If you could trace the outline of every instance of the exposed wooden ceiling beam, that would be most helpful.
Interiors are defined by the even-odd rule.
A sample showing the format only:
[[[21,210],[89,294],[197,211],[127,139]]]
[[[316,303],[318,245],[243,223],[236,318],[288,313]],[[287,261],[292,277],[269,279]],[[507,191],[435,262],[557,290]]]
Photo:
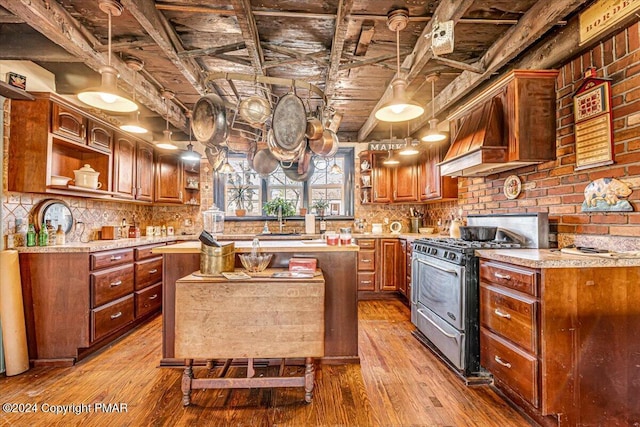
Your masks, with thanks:
[[[264,43],[260,43],[265,49],[294,58],[301,60],[309,60],[314,62],[320,65],[327,65],[327,59],[318,56],[327,56],[328,52],[327,50],[323,50],[310,53],[302,53],[294,49],[288,48],[277,44],[271,43]]]
[[[249,67],[252,67],[253,65],[251,61],[243,57],[236,56],[223,54],[219,54],[214,56],[216,57],[216,58],[241,65]]]
[[[340,65],[340,71],[344,71],[350,69],[368,65],[371,65],[385,61],[396,58],[396,53],[392,53],[388,54],[370,58],[365,60],[355,61]],[[411,53],[412,49],[400,49],[400,55],[401,57]],[[396,66],[392,69],[396,70]]]
[[[233,16],[236,12],[233,9],[217,8],[201,6],[183,5],[172,4],[156,3],[155,7],[159,10],[173,11],[176,12],[199,13],[213,14]]]
[[[323,50],[308,54],[304,54],[300,56],[295,56],[284,59],[277,60],[267,61],[263,64],[263,68],[265,69],[277,67],[283,65],[306,61],[306,60],[310,60],[318,63],[325,66],[328,62],[325,58],[329,55],[327,50]],[[322,57],[322,59],[318,60],[317,57]]]
[[[432,20],[426,25],[413,49],[412,54],[405,58],[401,68],[411,69],[405,78],[409,87],[416,77],[417,78],[425,65],[432,57],[431,44]],[[438,22],[453,20],[455,24],[472,5],[475,0],[461,0],[454,2],[440,2],[434,13],[435,20]],[[384,104],[392,98],[393,92],[391,87],[387,86],[385,92],[372,111],[370,115],[358,133],[358,141],[364,141],[377,125],[378,121],[375,117],[375,112]],[[397,74],[393,77],[398,77]]]
[[[247,52],[253,66],[253,71],[258,75],[265,75],[264,71],[262,66],[264,62],[264,55],[260,43],[258,31],[252,9],[251,4],[249,0],[229,0],[236,14],[236,18],[246,46]]]
[[[111,42],[112,50],[115,52],[122,50],[134,50],[134,49],[151,47],[157,45],[150,38],[138,40],[118,40],[112,37],[112,44]],[[106,52],[109,46],[100,44],[102,45],[95,46],[95,49],[100,52]]]
[[[354,53],[355,56],[364,56],[367,51],[372,39],[375,32],[375,27],[373,21],[366,20],[362,23],[359,37],[356,46]]]
[[[331,54],[329,60],[329,65],[326,76],[325,83],[325,96],[327,97],[330,107],[332,98],[334,94],[337,80],[339,76],[340,69],[340,65],[349,23],[347,16],[351,11],[355,0],[339,0],[338,5],[334,31],[331,48]]]
[[[215,47],[199,49],[195,49],[187,51],[182,51],[177,54],[181,57],[186,57],[209,56],[216,56],[216,55],[230,52],[244,49],[246,48],[245,41],[241,42]]]
[[[0,0],[0,5],[23,19],[26,23],[49,39],[80,59],[89,67],[97,71],[108,63],[108,59],[104,54],[97,51],[94,46],[101,45],[99,41],[63,8],[59,3],[45,0]],[[136,88],[138,101],[162,116],[166,115],[166,106],[159,90],[153,84],[142,84],[138,79]],[[118,72],[120,76],[119,81],[133,87],[134,74],[118,56],[112,55],[111,64]],[[186,128],[186,119],[181,108],[174,103],[169,102],[169,121],[175,126],[182,129]]]
[[[193,60],[188,58],[184,59],[179,56],[179,52],[184,50],[180,39],[164,16],[156,10],[154,1],[150,0],[121,0],[122,5],[126,8],[161,49],[166,56],[200,94],[206,93],[206,86],[204,85],[205,77],[199,65]]]
[[[552,2],[538,2],[522,16],[517,25],[512,27],[490,47],[478,63],[485,68],[485,72],[481,74],[465,71],[442,90],[434,99],[436,114],[449,108],[478,86],[537,40],[560,19],[566,17],[589,0],[556,0]],[[424,115],[411,123],[410,133],[414,132],[427,124],[430,116]],[[430,103],[425,110],[433,111]]]

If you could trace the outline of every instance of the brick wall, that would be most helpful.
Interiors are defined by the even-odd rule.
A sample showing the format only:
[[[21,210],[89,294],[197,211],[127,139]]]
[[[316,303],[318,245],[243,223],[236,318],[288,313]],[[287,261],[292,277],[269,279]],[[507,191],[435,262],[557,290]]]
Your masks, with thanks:
[[[494,175],[484,178],[472,178],[460,179],[459,203],[466,213],[549,212],[552,232],[557,232],[559,241],[563,235],[589,235],[640,236],[640,186],[636,188],[628,199],[634,208],[634,212],[591,214],[581,212],[584,188],[593,180],[604,177],[622,178],[640,183],[640,42],[639,27],[637,22],[616,35],[602,42],[590,50],[562,65],[557,80],[557,113],[556,160]],[[598,77],[612,78],[612,110],[615,151],[615,163],[611,165],[575,171],[575,146],[572,95],[582,82],[583,71],[590,66],[596,67]],[[516,200],[508,200],[503,193],[503,186],[506,176],[516,174],[522,181],[524,190]]]

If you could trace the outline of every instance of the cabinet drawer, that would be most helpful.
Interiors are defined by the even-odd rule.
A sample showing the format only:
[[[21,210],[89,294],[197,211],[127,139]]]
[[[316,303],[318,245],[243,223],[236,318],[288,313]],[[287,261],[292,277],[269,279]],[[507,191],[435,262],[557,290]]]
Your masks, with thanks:
[[[114,300],[130,293],[134,291],[134,274],[133,265],[127,265],[95,272],[90,274],[91,294],[91,309],[98,306]]]
[[[534,298],[521,294],[517,294],[506,289],[487,285],[483,283],[480,288],[480,315],[481,325],[504,337],[520,346],[527,351],[537,355],[537,322],[537,302]]]
[[[516,346],[494,334],[482,326],[480,339],[481,349],[481,365],[490,371],[494,376],[535,407],[539,408],[538,389],[538,362],[536,357],[522,350]]]
[[[361,250],[362,249],[375,249],[375,239],[357,239],[357,243]]]
[[[92,341],[95,341],[119,329],[134,320],[134,298],[133,293],[120,299],[92,310],[91,313],[91,323],[92,327],[91,332]]]
[[[138,318],[144,315],[160,308],[162,304],[162,283],[147,288],[146,289],[135,292],[135,309],[136,307],[135,316]]]
[[[92,254],[90,256],[90,268],[93,270],[129,263],[133,261],[133,249],[125,249],[101,252]]]
[[[358,259],[358,271],[375,271],[375,251],[371,250],[360,250],[357,257]]]
[[[135,261],[135,289],[138,290],[142,289],[148,286],[162,281],[162,257],[142,261]]]
[[[480,275],[481,281],[488,283],[499,284],[534,296],[538,296],[538,283],[536,270],[534,270],[488,261],[481,261],[480,268]]]
[[[152,253],[152,250],[157,247],[164,246],[164,242],[159,244],[154,244],[137,247],[134,250],[135,256],[135,260],[141,260],[156,257],[159,255]]]
[[[375,272],[357,272],[357,290],[362,291],[375,291]]]

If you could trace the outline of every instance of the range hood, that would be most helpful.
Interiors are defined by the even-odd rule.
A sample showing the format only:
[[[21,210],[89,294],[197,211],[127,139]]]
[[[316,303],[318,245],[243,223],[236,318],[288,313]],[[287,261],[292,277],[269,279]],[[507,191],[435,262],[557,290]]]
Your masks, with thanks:
[[[485,176],[555,159],[555,81],[558,71],[550,70],[535,71],[531,70],[513,70],[500,79],[466,105],[449,117],[454,137],[447,153],[439,165],[441,176]]]

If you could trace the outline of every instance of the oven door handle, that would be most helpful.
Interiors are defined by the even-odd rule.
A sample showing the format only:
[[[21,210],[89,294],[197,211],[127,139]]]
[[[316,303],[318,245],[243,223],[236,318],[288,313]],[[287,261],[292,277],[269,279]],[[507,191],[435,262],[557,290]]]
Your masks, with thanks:
[[[458,276],[458,272],[454,270],[444,268],[437,265],[433,264],[421,259],[416,259],[417,262],[424,264],[442,271],[448,273]]]
[[[457,336],[448,333],[444,330],[426,315],[425,315],[423,310],[419,309],[418,308],[418,312],[423,315],[424,319],[426,319],[430,323],[440,332],[447,337],[452,339],[457,340]]]

